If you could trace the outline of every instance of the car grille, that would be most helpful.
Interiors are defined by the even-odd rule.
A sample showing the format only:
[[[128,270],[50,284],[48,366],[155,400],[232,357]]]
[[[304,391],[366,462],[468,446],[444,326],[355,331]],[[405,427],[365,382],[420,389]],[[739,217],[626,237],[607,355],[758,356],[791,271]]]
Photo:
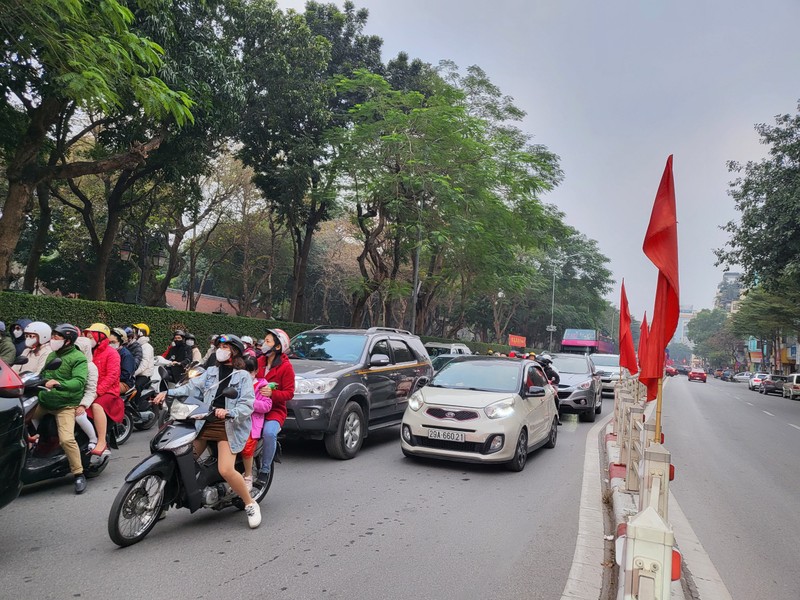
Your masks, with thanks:
[[[558,393],[558,398],[560,399],[564,399],[568,398],[572,395],[572,391],[563,391],[559,390]]]
[[[425,447],[444,450],[456,451],[470,453],[482,453],[483,449],[483,444],[474,442],[463,442],[465,443],[442,440],[431,439],[420,436],[416,436],[415,442],[417,446]]]
[[[450,411],[439,408],[431,407],[426,410],[426,414],[438,419],[447,419],[459,421],[465,421],[479,418],[478,412],[467,410]]]

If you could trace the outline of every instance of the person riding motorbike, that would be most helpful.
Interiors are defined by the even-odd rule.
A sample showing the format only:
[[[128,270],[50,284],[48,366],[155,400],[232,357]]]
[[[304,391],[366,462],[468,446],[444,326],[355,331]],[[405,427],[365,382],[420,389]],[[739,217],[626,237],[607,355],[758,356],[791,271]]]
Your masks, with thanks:
[[[187,346],[191,351],[191,362],[195,363],[199,363],[202,359],[202,355],[199,349],[196,344],[196,338],[194,334],[187,332],[186,335],[185,342]]]
[[[143,358],[142,346],[137,343],[135,332],[132,327],[125,327],[123,330],[125,334],[125,338],[123,339],[122,344],[131,354],[134,360],[134,373],[139,367]]]
[[[251,430],[251,416],[254,404],[254,390],[251,377],[245,369],[244,356],[244,346],[239,338],[233,335],[222,335],[219,339],[219,346],[216,352],[218,366],[210,367],[201,375],[192,379],[184,385],[159,393],[152,401],[157,404],[163,403],[166,398],[191,396],[200,399],[213,409],[214,420],[198,421],[197,426],[199,434],[195,442],[195,456],[199,457],[205,450],[208,441],[217,441],[217,456],[219,473],[243,501],[250,528],[257,528],[261,521],[260,508],[251,496],[243,477],[235,468],[236,455],[243,450]],[[223,394],[226,387],[234,387],[238,392],[236,398],[228,398]]]
[[[22,352],[20,356],[25,357],[27,362],[21,365],[14,365],[14,369],[17,373],[28,372],[39,374],[47,362],[47,358],[51,351],[50,342],[52,331],[50,326],[43,322],[35,321],[28,324],[24,330],[26,349]]]
[[[144,323],[138,323],[133,325],[136,338],[136,343],[140,345],[142,353],[142,360],[134,374],[135,378],[135,384],[140,393],[150,384],[154,369],[154,351],[149,339],[150,331],[150,327]]]
[[[0,357],[7,365],[12,365],[17,356],[16,352],[16,348],[12,340],[7,336],[5,323],[0,320]]]
[[[90,451],[96,447],[97,443],[97,437],[95,429],[88,415],[88,411],[91,411],[91,406],[97,396],[98,370],[93,361],[92,350],[91,344],[88,338],[81,336],[75,341],[75,346],[84,353],[87,359],[88,373],[83,397],[80,403],[75,410],[76,417],[76,422],[84,432],[89,440],[89,449]]]
[[[46,391],[41,391],[38,396],[39,402],[32,415],[33,421],[38,421],[46,414],[53,414],[56,419],[60,444],[67,456],[74,481],[75,494],[82,494],[87,486],[78,445],[74,435],[76,408],[83,398],[88,372],[87,357],[74,345],[80,333],[75,326],[68,324],[59,324],[52,331],[51,351],[46,362],[58,357],[62,363],[53,370],[44,369],[41,374],[45,382]]]
[[[170,363],[168,370],[171,376],[171,380],[175,383],[179,382],[186,366],[192,361],[192,348],[185,344],[186,333],[181,329],[173,331],[173,340],[170,346],[162,356]]]
[[[97,431],[98,445],[90,452],[95,455],[102,455],[106,450],[107,418],[116,423],[121,422],[124,416],[124,404],[120,396],[120,356],[118,352],[109,346],[110,329],[103,323],[94,323],[84,330],[84,335],[89,338],[93,348],[93,361],[98,369],[97,397],[91,406],[94,423]]]
[[[109,345],[119,353],[120,357],[120,395],[123,395],[129,391],[134,384],[135,360],[130,351],[125,347],[125,343],[127,336],[124,330],[120,328],[115,328],[110,331]]]
[[[33,321],[27,318],[23,318],[16,321],[11,328],[11,337],[16,349],[17,356],[20,356],[26,348],[24,332],[25,327]]]
[[[263,448],[260,472],[257,477],[259,482],[264,483],[268,482],[271,467],[277,447],[277,436],[284,424],[287,414],[286,403],[293,398],[295,389],[295,374],[292,366],[287,357],[290,344],[290,337],[281,329],[271,329],[266,332],[263,344],[261,348],[263,353],[258,359],[259,368],[257,374],[258,379],[264,379],[269,383],[278,384],[274,388],[266,384],[258,389],[263,396],[271,398],[272,402],[272,408],[264,417],[264,423],[262,432]]]

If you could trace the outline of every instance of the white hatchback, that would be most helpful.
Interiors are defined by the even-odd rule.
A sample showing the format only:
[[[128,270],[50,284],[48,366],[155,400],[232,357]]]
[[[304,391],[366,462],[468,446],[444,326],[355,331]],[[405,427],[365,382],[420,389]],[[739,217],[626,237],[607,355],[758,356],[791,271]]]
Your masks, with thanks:
[[[466,356],[454,359],[435,375],[429,384],[415,392],[409,399],[401,427],[401,447],[405,455],[437,458],[464,462],[501,463],[513,471],[522,471],[529,453],[542,446],[554,448],[557,440],[558,419],[553,388],[548,382],[541,366],[534,361],[491,357]]]

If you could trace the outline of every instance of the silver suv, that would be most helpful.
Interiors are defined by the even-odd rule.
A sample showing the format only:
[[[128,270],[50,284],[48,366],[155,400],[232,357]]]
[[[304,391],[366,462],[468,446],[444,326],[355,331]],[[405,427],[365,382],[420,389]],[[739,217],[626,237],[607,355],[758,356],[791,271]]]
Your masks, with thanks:
[[[296,375],[295,397],[287,403],[287,418],[282,431],[288,437],[323,439],[329,456],[340,459],[349,459],[355,456],[370,431],[400,424],[410,395],[429,381],[433,373],[430,359],[419,337],[400,329],[374,327],[367,329],[319,328],[298,334],[291,342],[290,359]]]
[[[592,354],[591,359],[594,364],[601,379],[602,385],[602,396],[614,398],[615,388],[620,378],[619,354]]]

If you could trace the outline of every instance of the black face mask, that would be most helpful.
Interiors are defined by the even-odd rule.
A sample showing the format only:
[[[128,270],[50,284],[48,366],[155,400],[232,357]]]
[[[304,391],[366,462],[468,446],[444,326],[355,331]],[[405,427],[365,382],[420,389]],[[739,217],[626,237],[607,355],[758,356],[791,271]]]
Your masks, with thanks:
[[[174,343],[175,347],[179,347],[184,345],[184,340],[174,340]]]

